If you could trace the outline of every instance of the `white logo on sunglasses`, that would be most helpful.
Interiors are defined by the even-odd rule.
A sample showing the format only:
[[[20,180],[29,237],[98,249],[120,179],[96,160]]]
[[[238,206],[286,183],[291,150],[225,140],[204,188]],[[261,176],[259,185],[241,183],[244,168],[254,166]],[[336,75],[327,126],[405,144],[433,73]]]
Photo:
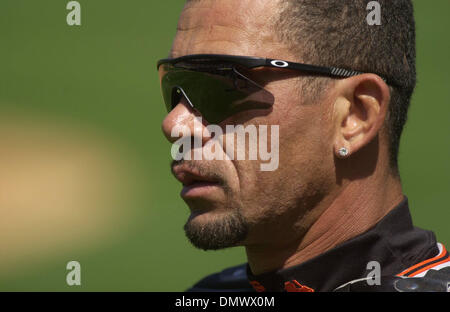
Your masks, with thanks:
[[[258,129],[255,125],[226,125],[224,134],[222,127],[215,125],[203,125],[201,117],[196,117],[194,121],[193,134],[190,127],[183,125],[177,125],[172,128],[171,135],[174,138],[180,138],[172,145],[171,152],[173,160],[179,160],[183,159],[188,160],[224,160],[246,160],[247,155],[249,160],[258,160],[268,162],[260,164],[260,171],[273,171],[277,169],[279,164],[279,125],[270,125],[270,138],[267,125],[258,125]],[[203,144],[203,138],[208,138],[207,142]],[[270,143],[270,151],[268,146]]]
[[[274,66],[282,68],[287,67],[290,65],[285,61],[279,60],[275,60],[271,61],[272,62],[270,63]]]

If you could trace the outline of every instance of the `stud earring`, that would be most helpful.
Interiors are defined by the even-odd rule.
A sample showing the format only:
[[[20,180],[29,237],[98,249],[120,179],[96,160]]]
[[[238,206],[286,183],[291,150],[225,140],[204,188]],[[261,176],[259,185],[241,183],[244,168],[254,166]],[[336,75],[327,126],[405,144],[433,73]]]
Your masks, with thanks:
[[[346,157],[349,153],[348,149],[344,147],[342,148],[340,148],[338,152],[341,157]]]

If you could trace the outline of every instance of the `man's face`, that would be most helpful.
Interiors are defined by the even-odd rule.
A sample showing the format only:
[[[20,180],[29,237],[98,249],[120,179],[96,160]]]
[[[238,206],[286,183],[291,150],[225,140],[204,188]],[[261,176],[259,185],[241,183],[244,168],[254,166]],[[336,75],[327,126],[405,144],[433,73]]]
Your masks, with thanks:
[[[308,228],[316,214],[308,209],[321,200],[329,191],[334,182],[332,105],[329,94],[314,103],[302,101],[305,97],[299,87],[303,78],[299,74],[276,69],[257,69],[250,74],[264,85],[265,89],[274,95],[275,100],[271,111],[248,110],[234,115],[219,124],[224,130],[226,125],[256,125],[279,126],[279,165],[275,171],[262,171],[258,160],[207,160],[187,160],[174,163],[172,169],[175,176],[186,185],[180,194],[191,210],[191,214],[185,226],[186,233],[195,246],[205,249],[214,249],[240,245],[253,245],[284,241],[288,243],[300,237],[292,237],[292,233],[300,233]],[[182,12],[171,53],[173,57],[195,54],[222,54],[261,57],[302,62],[278,41],[272,23],[277,13],[277,1],[267,0],[207,0],[189,2]],[[186,100],[182,99],[163,121],[163,132],[173,142],[178,138],[171,138],[171,132],[174,126],[188,126],[194,134],[194,117],[199,115],[188,106]]]

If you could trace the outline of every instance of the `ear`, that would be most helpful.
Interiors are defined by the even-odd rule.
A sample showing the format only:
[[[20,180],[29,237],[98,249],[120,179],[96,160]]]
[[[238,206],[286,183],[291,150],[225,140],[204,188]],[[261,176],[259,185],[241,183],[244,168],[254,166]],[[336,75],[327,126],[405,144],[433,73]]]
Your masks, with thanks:
[[[382,127],[386,117],[387,109],[390,99],[390,93],[389,88],[385,82],[378,76],[374,74],[363,74],[352,77],[340,81],[336,84],[338,95],[335,103],[334,110],[335,129],[334,152],[337,157],[342,158],[346,158],[355,153],[370,142],[379,132]],[[339,152],[343,148],[347,149],[347,154]]]

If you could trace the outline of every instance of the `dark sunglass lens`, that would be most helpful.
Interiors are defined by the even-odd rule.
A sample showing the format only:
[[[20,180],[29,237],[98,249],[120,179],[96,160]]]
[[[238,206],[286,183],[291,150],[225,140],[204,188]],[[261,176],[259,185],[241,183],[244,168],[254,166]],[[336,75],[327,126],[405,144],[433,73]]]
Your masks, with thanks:
[[[265,109],[269,108],[273,105],[274,99],[273,95],[258,85],[241,74],[232,66],[223,65],[205,66],[196,67],[198,70],[184,66],[174,66],[169,64],[165,64],[160,67],[161,88],[166,106],[169,111],[178,104],[184,92],[188,100],[202,115],[209,123],[218,123],[239,112],[252,109]]]
[[[172,88],[172,94],[170,103],[169,103],[170,105],[168,109],[169,111],[173,109],[176,104],[179,103],[182,98],[183,95],[180,89],[175,87],[176,88]]]

